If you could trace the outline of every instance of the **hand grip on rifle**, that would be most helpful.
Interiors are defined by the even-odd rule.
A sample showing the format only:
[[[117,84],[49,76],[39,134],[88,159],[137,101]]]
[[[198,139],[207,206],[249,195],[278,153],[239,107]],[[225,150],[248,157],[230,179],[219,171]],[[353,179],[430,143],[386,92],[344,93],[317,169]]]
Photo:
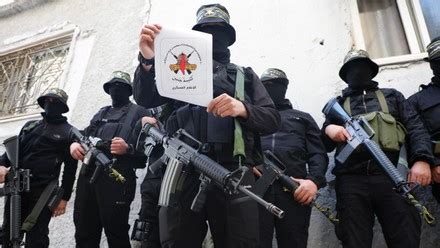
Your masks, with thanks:
[[[286,167],[281,161],[278,157],[269,150],[265,150],[264,153],[264,165],[265,173],[263,173],[263,177],[267,176],[271,177],[271,175],[275,176],[277,180],[278,179],[282,186],[284,188],[290,193],[295,192],[300,185],[290,177],[283,173]],[[310,204],[314,207],[330,220],[334,225],[337,225],[339,221],[330,208],[324,207],[317,203],[314,198]],[[272,181],[272,179],[267,179],[268,182]],[[264,182],[265,180],[261,181]]]
[[[89,182],[92,184],[95,183],[100,174],[105,170],[109,170],[109,176],[114,177],[117,182],[124,183],[125,179],[122,174],[121,174],[116,170],[112,167],[114,161],[108,158],[102,151],[97,148],[95,143],[91,141],[92,137],[86,137],[79,132],[79,130],[72,126],[71,133],[75,140],[81,144],[86,153],[91,153],[91,155],[95,160],[96,167]]]

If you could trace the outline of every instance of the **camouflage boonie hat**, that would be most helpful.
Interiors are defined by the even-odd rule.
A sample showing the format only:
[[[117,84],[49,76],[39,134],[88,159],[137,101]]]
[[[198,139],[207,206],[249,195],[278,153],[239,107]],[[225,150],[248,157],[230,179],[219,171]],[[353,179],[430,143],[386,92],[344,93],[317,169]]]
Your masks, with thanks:
[[[280,69],[274,68],[267,68],[262,74],[260,78],[260,79],[263,83],[263,84],[267,81],[280,82],[286,85],[287,86],[289,82],[289,81],[285,72]]]
[[[434,38],[431,42],[427,47],[427,49],[428,57],[424,59],[426,60],[424,61],[440,60],[440,36],[435,38]]]
[[[346,81],[346,76],[347,72],[349,69],[353,64],[353,62],[358,61],[363,61],[367,62],[371,69],[372,69],[373,73],[372,77],[374,78],[378,73],[379,69],[378,65],[369,58],[369,54],[364,50],[359,49],[359,50],[350,50],[344,58],[343,65],[340,70],[339,73],[340,78]]]
[[[111,79],[105,83],[104,83],[103,87],[105,92],[108,94],[109,94],[109,89],[112,83],[122,83],[128,87],[130,91],[130,96],[132,93],[132,87],[131,78],[129,74],[125,72],[121,71],[114,71],[112,74]]]
[[[231,45],[235,42],[236,38],[236,32],[230,23],[230,17],[229,13],[225,7],[220,4],[207,4],[209,5],[204,5],[199,8],[197,12],[197,24],[192,28],[193,30],[202,31],[203,24],[214,23],[221,23],[225,25],[226,31],[228,33],[230,40],[229,45]]]
[[[65,113],[69,111],[68,105],[67,104],[68,96],[66,92],[59,88],[49,88],[44,94],[39,97],[38,96],[37,102],[41,108],[44,108],[45,99],[48,97],[52,97],[57,99],[63,106],[63,113]]]

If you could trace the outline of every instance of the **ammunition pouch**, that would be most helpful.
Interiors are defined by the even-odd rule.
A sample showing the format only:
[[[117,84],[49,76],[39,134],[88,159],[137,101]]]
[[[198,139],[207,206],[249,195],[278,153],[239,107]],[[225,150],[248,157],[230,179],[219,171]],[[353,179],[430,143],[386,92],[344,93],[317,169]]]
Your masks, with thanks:
[[[148,241],[153,237],[151,237],[153,233],[158,227],[158,223],[154,223],[138,219],[134,222],[132,233],[131,236],[131,240],[134,240],[142,242]]]
[[[399,122],[389,113],[389,109],[385,98],[381,90],[376,90],[375,93],[380,105],[382,111],[377,111],[359,115],[354,117],[356,118],[363,117],[368,123],[371,127],[374,132],[372,139],[374,141],[379,145],[382,150],[389,152],[396,152],[400,151],[401,146],[405,143],[405,138],[407,132],[403,124]],[[344,110],[351,116],[350,97],[347,97],[344,102],[343,105]]]
[[[391,114],[382,112],[373,112],[363,115],[359,115],[365,118],[372,128],[376,134],[372,138],[381,148],[382,150],[387,151],[396,152],[400,151],[400,147],[405,143],[406,131],[405,127],[392,116]]]

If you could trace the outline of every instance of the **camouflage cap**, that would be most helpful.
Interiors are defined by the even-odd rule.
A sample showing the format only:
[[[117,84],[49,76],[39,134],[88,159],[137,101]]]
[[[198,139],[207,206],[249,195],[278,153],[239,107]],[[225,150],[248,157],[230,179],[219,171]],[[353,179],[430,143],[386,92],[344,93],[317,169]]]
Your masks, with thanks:
[[[289,82],[289,81],[285,72],[280,69],[274,68],[267,68],[262,74],[260,78],[260,79],[263,83],[267,81],[275,81],[283,83],[287,85]]]
[[[109,93],[109,89],[112,83],[122,83],[127,86],[130,90],[131,93],[132,91],[132,87],[131,78],[129,74],[125,72],[121,71],[114,71],[109,81],[107,81],[103,86],[104,90],[108,95]]]
[[[219,4],[211,4],[209,5],[204,5],[199,8],[196,15],[197,15],[197,23],[200,23],[203,19],[214,18],[222,20],[219,22],[224,22],[230,24],[230,17],[229,13],[225,7]]]
[[[440,36],[435,38],[434,38],[431,42],[427,47],[428,58],[424,59],[428,61],[436,60],[440,60]]]
[[[379,68],[377,64],[370,59],[369,54],[364,50],[361,49],[357,50],[350,50],[344,58],[343,65],[340,70],[339,72],[339,76],[345,81],[347,72],[353,64],[353,62],[358,61],[363,61],[367,62],[368,66],[370,66],[373,72],[373,77],[372,75],[373,79],[378,73]]]
[[[216,23],[221,23],[225,25],[226,31],[230,38],[230,46],[234,43],[236,39],[236,33],[234,28],[230,24],[230,16],[228,11],[225,7],[220,4],[209,4],[207,5],[203,5],[198,9],[197,14],[197,24],[191,29],[199,31],[203,31],[202,28],[203,24]]]
[[[44,108],[45,99],[48,97],[52,97],[56,99],[62,104],[64,108],[63,113],[65,113],[69,111],[69,109],[67,103],[68,97],[67,93],[63,90],[59,88],[49,88],[44,94],[39,97],[38,96],[37,103],[38,103],[40,107]]]

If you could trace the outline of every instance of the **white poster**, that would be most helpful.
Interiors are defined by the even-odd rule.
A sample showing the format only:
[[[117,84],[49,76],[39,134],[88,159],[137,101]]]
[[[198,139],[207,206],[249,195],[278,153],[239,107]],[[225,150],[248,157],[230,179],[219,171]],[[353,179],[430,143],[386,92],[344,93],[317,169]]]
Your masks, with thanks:
[[[155,61],[156,83],[159,94],[162,96],[206,107],[213,98],[213,84],[212,61],[212,35],[196,31],[188,30],[179,30],[167,28],[163,28],[155,40]]]

